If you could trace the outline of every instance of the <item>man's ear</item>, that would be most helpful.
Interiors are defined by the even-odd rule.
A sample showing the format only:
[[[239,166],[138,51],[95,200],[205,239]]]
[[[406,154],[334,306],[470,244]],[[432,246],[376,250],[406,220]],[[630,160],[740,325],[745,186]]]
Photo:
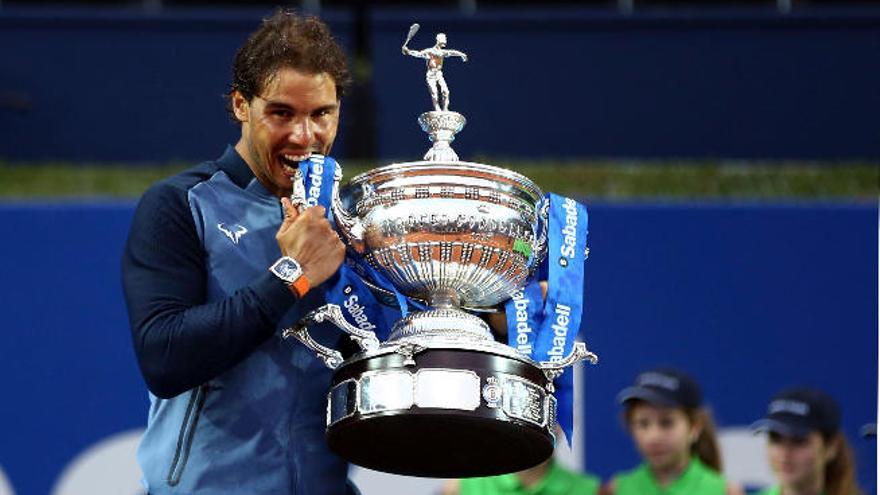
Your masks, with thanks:
[[[231,99],[233,113],[236,119],[241,122],[247,122],[249,119],[249,112],[250,106],[248,101],[240,91],[236,90],[232,92]]]

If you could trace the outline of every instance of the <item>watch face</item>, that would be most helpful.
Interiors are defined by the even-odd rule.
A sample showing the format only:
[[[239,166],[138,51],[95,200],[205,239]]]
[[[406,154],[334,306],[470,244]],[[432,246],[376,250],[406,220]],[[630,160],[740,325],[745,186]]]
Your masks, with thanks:
[[[300,276],[301,272],[299,264],[295,261],[289,258],[282,258],[274,267],[277,275],[289,283],[291,283]]]

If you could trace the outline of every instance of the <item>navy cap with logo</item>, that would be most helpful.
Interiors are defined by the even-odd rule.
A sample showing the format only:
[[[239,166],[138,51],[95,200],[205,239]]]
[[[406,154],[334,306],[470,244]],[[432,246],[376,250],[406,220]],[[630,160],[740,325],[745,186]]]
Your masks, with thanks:
[[[657,369],[644,372],[638,375],[634,385],[626,388],[619,393],[617,397],[618,401],[623,404],[633,400],[642,400],[655,405],[669,407],[681,407],[691,409],[699,408],[703,400],[699,386],[690,376],[678,370],[672,369]]]
[[[800,438],[808,436],[811,432],[816,431],[829,435],[839,430],[841,419],[840,411],[834,399],[827,394],[819,390],[806,388],[792,388],[784,391],[776,395],[771,401],[767,409],[767,416],[751,425],[752,429],[757,432],[772,432],[788,437]]]

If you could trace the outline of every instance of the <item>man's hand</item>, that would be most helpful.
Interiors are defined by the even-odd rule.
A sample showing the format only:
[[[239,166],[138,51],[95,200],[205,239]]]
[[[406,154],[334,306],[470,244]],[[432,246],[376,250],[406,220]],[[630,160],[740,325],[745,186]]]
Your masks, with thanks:
[[[276,235],[276,239],[282,254],[294,258],[300,265],[304,274],[312,287],[319,285],[332,276],[338,269],[344,259],[345,251],[344,245],[325,217],[325,209],[321,206],[310,207],[299,213],[288,198],[282,198],[282,204],[285,214],[284,220]]]

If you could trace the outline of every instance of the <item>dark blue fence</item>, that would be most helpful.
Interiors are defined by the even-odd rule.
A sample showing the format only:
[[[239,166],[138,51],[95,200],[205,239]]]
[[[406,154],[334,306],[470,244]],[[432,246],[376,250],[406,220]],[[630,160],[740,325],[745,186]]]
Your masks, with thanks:
[[[368,157],[376,149],[379,159],[418,159],[428,146],[414,118],[430,107],[422,62],[400,55],[400,45],[411,21],[420,21],[423,29],[412,42],[414,48],[429,46],[436,31],[448,32],[450,47],[465,50],[472,59],[466,64],[451,59],[446,68],[454,108],[470,119],[455,145],[464,159],[479,154],[508,157],[720,157],[743,158],[880,159],[880,64],[880,10],[867,8],[852,10],[809,10],[784,16],[769,10],[617,14],[580,10],[480,11],[471,18],[445,12],[373,10],[358,48],[370,54],[372,79],[343,108],[343,131],[335,154],[342,158]],[[0,158],[16,160],[58,159],[80,161],[202,160],[214,156],[221,143],[236,139],[237,129],[227,118],[222,97],[229,80],[229,67],[235,50],[266,11],[174,11],[153,15],[93,11],[25,13],[9,9],[0,11],[0,45],[5,47],[0,73]],[[328,12],[325,17],[346,46],[354,51],[356,21],[350,12]]]
[[[590,204],[590,259],[588,263],[587,312],[582,334],[601,358],[599,365],[585,369],[585,403],[583,423],[587,469],[605,476],[638,460],[620,423],[615,394],[630,382],[639,370],[663,363],[684,367],[700,379],[721,427],[743,426],[760,417],[768,399],[777,389],[801,382],[830,390],[842,403],[845,430],[858,454],[860,480],[874,494],[875,441],[858,437],[860,425],[876,421],[877,387],[877,208],[873,205],[710,205]],[[64,467],[90,447],[112,435],[145,425],[147,406],[146,392],[135,365],[121,292],[118,262],[133,210],[131,204],[0,204],[0,221],[5,233],[0,248],[0,299],[4,316],[0,338],[0,376],[4,377],[0,414],[0,482],[4,471],[17,495],[49,494]]]
[[[19,100],[14,107],[0,110],[0,157],[18,160],[61,159],[79,161],[132,161],[203,160],[213,158],[225,143],[237,140],[238,130],[226,113],[224,94],[228,90],[234,53],[267,12],[246,11],[145,16],[137,12],[106,14],[72,11],[49,16],[0,13],[0,45],[8,47],[0,64],[0,88]],[[348,20],[328,17],[343,43],[347,43]]]

